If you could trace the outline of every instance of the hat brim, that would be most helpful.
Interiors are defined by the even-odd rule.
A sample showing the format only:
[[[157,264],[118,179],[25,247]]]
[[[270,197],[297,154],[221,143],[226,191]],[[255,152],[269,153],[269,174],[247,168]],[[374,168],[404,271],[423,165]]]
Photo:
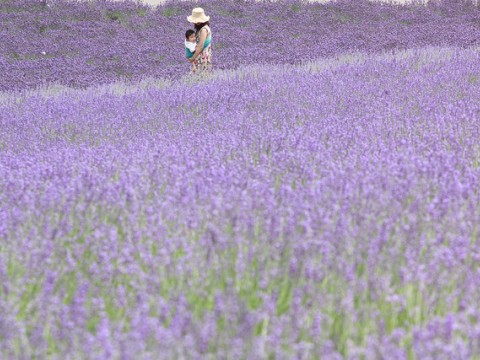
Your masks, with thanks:
[[[188,16],[187,19],[188,22],[193,23],[203,23],[209,21],[210,17],[211,16],[206,16],[198,17]]]

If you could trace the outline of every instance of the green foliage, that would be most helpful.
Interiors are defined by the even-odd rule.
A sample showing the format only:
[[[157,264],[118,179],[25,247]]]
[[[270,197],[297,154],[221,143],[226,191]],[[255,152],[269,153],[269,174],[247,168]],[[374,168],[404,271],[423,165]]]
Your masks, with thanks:
[[[182,9],[175,7],[167,7],[163,9],[162,14],[164,16],[168,18],[175,17],[173,16],[178,16],[183,13],[182,10]]]
[[[125,14],[123,13],[119,10],[107,10],[105,13],[105,17],[110,20],[113,21],[124,21],[125,19]]]
[[[73,271],[66,274],[61,281],[61,286],[64,288],[65,292],[64,303],[68,305],[71,304],[75,295],[77,287],[77,276],[76,272]]]
[[[86,325],[87,331],[93,334],[96,334],[97,328],[97,326],[100,321],[100,317],[98,314],[94,314],[87,320]]]
[[[302,9],[302,5],[298,4],[294,4],[291,6],[291,10],[295,13],[297,13],[301,11]]]
[[[287,277],[283,282],[281,286],[279,295],[276,306],[276,312],[277,316],[280,316],[286,313],[290,308],[290,306],[292,298],[292,293],[293,285],[291,280]]]
[[[43,335],[46,340],[48,345],[47,354],[49,355],[53,355],[57,352],[57,348],[55,340],[51,332],[50,327],[50,323],[46,322],[43,332]]]
[[[266,336],[268,328],[269,320],[269,318],[267,317],[261,321],[255,326],[255,330],[254,332],[256,336]]]
[[[38,282],[34,282],[27,285],[20,299],[19,304],[19,309],[17,315],[17,320],[23,320],[27,318],[34,310],[30,308],[31,303],[35,300],[38,293],[40,289]]]
[[[25,267],[21,264],[22,263],[13,257],[9,257],[8,261],[7,262],[7,275],[9,279],[13,281],[14,280],[22,277],[25,273]]]

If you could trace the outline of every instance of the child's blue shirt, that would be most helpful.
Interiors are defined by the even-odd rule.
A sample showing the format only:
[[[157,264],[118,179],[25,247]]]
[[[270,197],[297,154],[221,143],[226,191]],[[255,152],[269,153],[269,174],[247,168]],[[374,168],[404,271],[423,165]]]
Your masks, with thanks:
[[[187,58],[191,58],[194,54],[194,52],[190,51],[187,47],[186,49],[186,56]]]

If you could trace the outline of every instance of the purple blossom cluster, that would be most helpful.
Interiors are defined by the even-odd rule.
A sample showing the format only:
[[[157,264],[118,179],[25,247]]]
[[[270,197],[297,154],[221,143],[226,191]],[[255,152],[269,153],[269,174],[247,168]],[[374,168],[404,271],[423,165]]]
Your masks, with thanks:
[[[348,56],[333,64],[319,60],[298,66],[251,66],[218,73],[213,78],[190,83],[176,82],[162,87],[148,86],[102,93],[89,89],[51,94],[38,91],[1,101],[0,114],[0,358],[109,358],[136,359],[181,358],[308,358],[339,359],[472,358],[480,356],[480,240],[480,78],[478,49],[433,48],[381,55]]]
[[[176,78],[188,72],[189,66],[185,59],[183,44],[185,29],[191,26],[186,21],[186,16],[191,13],[192,2],[170,1],[155,9],[131,2],[48,0],[3,0],[0,4],[0,91],[30,88],[47,83],[61,83],[69,86],[82,87],[124,79],[136,80],[146,77]],[[205,0],[201,4],[212,19],[214,62],[217,69],[235,68],[240,65],[260,63],[291,64],[352,51],[377,52],[386,50],[428,46],[445,46],[466,47],[480,44],[480,7],[464,0],[432,1],[426,6],[390,6],[365,0],[341,0],[325,4],[285,0],[278,2],[265,2],[222,0]]]

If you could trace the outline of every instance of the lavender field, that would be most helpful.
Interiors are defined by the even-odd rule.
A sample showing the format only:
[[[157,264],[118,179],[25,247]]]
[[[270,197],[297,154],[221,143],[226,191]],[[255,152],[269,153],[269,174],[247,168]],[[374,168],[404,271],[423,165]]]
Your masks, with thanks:
[[[183,49],[183,35],[187,27],[186,14],[191,13],[192,5],[190,1],[170,1],[154,10],[132,3],[103,1],[67,2],[60,0],[0,0],[0,69],[9,69],[0,73],[0,91],[28,89],[51,82],[77,87],[84,87],[116,81],[136,81],[146,77],[177,79],[189,71]],[[293,0],[285,0],[278,2],[265,2],[222,0],[205,0],[200,3],[212,17],[215,33],[215,68],[229,69],[252,64],[297,64],[307,61],[357,51],[373,53],[394,49],[418,48],[428,46],[468,47],[480,44],[480,6],[475,6],[468,0],[433,1],[427,6],[388,6],[363,0],[340,0],[326,4],[308,4]]]
[[[71,58],[62,51],[75,45],[74,32],[97,26],[118,30],[126,24],[91,19],[95,7],[113,7],[121,14],[144,14],[157,28],[144,27],[145,40],[117,62],[130,65],[159,28],[180,40],[192,4],[171,2],[154,10],[130,3],[54,4],[51,9],[22,7],[25,2],[0,1],[0,16],[12,23],[1,35],[12,40],[0,46],[0,146],[0,358],[11,359],[480,359],[480,40],[479,7],[457,1],[420,7],[400,7],[345,1],[323,5],[289,1],[291,19],[302,13],[306,20],[293,29],[307,37],[323,26],[331,31],[330,42],[317,41],[319,49],[308,49],[306,41],[293,39],[287,56],[264,49],[274,25],[264,22],[265,43],[257,44],[260,17],[243,22],[242,41],[249,65],[231,57],[231,50],[220,45],[233,39],[228,20],[239,21],[231,12],[255,14],[255,8],[276,10],[274,4],[206,1],[204,8],[216,18],[215,72],[206,78],[191,78],[180,46],[171,41],[163,54],[165,62],[139,64],[131,77],[115,72],[115,64],[105,62],[107,43],[99,38],[83,38]],[[46,31],[44,43],[57,46],[58,52],[50,57],[28,57],[41,47],[29,37],[17,38],[25,18],[47,23],[61,22],[60,29]],[[360,34],[368,17],[383,24],[385,32],[366,32],[363,39],[345,34]],[[24,41],[25,52],[13,59],[7,52]],[[326,14],[347,14],[349,19],[314,20]],[[274,49],[289,34],[271,37]],[[119,35],[128,50],[134,41]],[[84,14],[82,29],[73,19]],[[64,41],[53,42],[55,31]],[[34,31],[30,21],[24,31]]]

